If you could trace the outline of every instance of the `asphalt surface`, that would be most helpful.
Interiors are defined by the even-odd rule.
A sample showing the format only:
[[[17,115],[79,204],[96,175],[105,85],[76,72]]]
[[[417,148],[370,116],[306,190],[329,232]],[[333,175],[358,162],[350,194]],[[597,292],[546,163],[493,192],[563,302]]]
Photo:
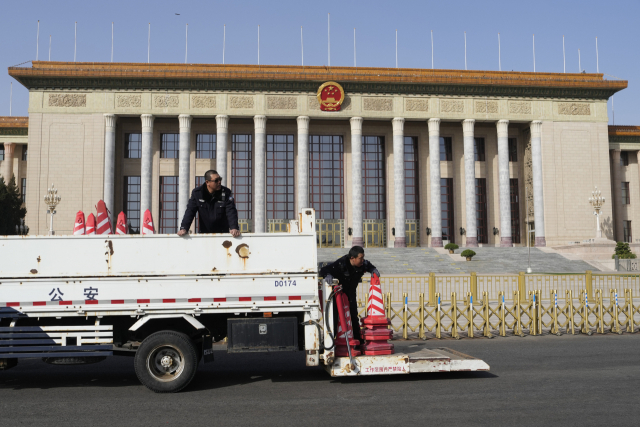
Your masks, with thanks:
[[[115,357],[94,365],[65,367],[48,365],[38,360],[22,361],[16,368],[0,372],[0,423],[2,427],[27,425],[56,426],[258,425],[262,426],[319,425],[389,426],[393,425],[540,426],[636,425],[640,416],[638,381],[640,377],[640,334],[608,335],[577,335],[449,340],[395,341],[397,347],[416,344],[429,347],[448,347],[485,360],[492,367],[489,373],[445,373],[333,379],[320,368],[305,368],[302,353],[228,355],[224,350],[215,352],[215,363],[200,366],[197,376],[188,388],[177,394],[154,394],[141,385],[135,375],[132,358]]]

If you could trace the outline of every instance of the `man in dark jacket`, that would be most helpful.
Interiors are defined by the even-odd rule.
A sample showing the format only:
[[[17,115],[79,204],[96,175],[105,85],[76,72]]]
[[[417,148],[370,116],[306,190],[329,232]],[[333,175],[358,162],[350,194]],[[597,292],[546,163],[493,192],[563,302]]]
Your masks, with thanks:
[[[350,250],[348,254],[340,258],[336,261],[323,267],[320,271],[319,275],[330,281],[334,278],[338,280],[349,300],[350,310],[354,336],[357,341],[361,339],[356,293],[358,285],[361,281],[362,277],[366,272],[380,276],[379,272],[373,264],[364,258],[364,249],[359,246],[353,246]],[[334,301],[334,325],[338,325],[337,309]]]
[[[201,186],[194,189],[183,217],[178,235],[182,236],[187,233],[196,214],[199,213],[199,233],[230,233],[235,237],[240,236],[238,221],[238,216],[231,190],[221,185],[222,179],[215,170],[210,170],[205,173],[205,183]]]

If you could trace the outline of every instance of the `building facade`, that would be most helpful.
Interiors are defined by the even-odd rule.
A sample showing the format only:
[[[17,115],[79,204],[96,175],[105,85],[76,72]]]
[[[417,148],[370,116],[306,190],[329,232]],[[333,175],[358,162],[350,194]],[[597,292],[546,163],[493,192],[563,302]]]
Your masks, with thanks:
[[[127,214],[132,232],[139,231],[141,212],[151,209],[158,232],[175,233],[192,189],[203,182],[204,171],[216,169],[234,193],[244,232],[278,232],[305,206],[317,209],[320,246],[438,246],[451,241],[463,246],[527,246],[528,229],[532,246],[561,245],[594,237],[595,222],[587,199],[596,185],[609,201],[603,211],[604,235],[612,239],[628,227],[635,212],[623,204],[622,183],[631,183],[627,194],[640,193],[636,151],[631,154],[630,166],[616,167],[634,142],[616,142],[617,133],[608,126],[607,98],[626,87],[628,82],[604,80],[602,74],[560,74],[448,70],[109,63],[65,63],[40,61],[29,67],[11,67],[8,73],[29,89],[28,137],[4,135],[5,158],[16,158],[16,148],[9,157],[11,143],[30,148],[29,162],[12,162],[13,173],[30,183],[26,193],[27,221],[31,234],[47,233],[46,208],[41,200],[52,182],[63,196],[56,219],[58,233],[71,233],[76,211],[93,212],[97,200],[104,199],[114,218],[121,210]],[[316,91],[326,82],[337,82],[345,90],[339,111],[323,111]]]

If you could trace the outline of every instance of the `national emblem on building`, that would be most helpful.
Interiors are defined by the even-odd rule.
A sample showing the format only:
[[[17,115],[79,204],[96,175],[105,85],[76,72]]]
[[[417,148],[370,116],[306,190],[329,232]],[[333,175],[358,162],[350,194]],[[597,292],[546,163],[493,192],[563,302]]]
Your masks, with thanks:
[[[345,98],[345,92],[341,85],[335,82],[326,82],[319,87],[317,94],[318,101],[320,105],[320,109],[323,111],[340,111],[343,102]]]

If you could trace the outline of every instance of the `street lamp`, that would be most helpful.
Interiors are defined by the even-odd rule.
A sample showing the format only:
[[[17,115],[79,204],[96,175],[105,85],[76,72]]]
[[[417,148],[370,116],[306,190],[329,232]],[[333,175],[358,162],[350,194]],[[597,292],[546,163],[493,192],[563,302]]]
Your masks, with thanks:
[[[61,202],[61,197],[57,194],[58,190],[54,188],[53,183],[47,191],[47,193],[44,197],[44,202],[49,208],[47,212],[50,216],[50,226],[49,235],[54,235],[53,228],[53,216],[56,212],[55,208]]]
[[[596,226],[597,224],[596,233],[596,238],[602,238],[602,232],[600,222],[600,213],[603,206],[605,202],[605,197],[602,196],[601,191],[598,190],[596,185],[594,192],[592,190],[592,195],[589,199],[589,201],[592,206],[594,210],[594,214],[596,217]]]

